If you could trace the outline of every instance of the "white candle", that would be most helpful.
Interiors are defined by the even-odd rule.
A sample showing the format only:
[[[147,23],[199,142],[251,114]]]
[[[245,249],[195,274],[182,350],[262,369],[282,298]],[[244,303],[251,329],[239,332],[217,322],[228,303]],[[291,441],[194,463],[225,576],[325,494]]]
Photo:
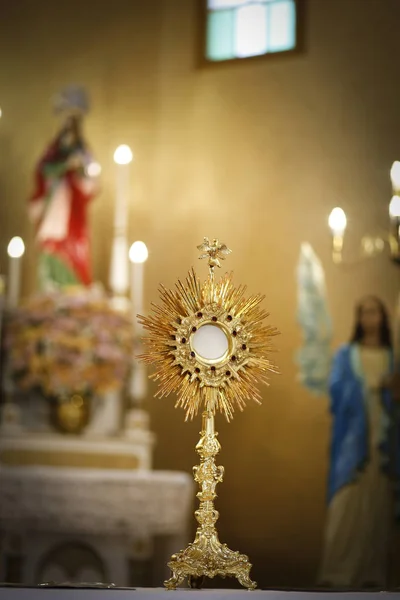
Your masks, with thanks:
[[[4,310],[5,290],[5,280],[4,276],[0,275],[0,339],[1,341],[2,334],[2,330],[3,314]],[[0,347],[0,362],[1,360],[1,345]]]
[[[132,314],[133,325],[135,341],[135,351],[140,354],[140,345],[141,327],[138,322],[137,317],[138,314],[143,314],[144,302],[144,264],[148,257],[148,251],[146,245],[140,241],[136,241],[131,247],[129,253],[129,258],[131,262],[131,292]],[[130,384],[130,395],[133,400],[140,401],[146,397],[147,391],[147,378],[145,366],[137,361],[134,356],[132,374]]]
[[[132,263],[131,291],[132,308],[133,314],[132,314],[135,332],[138,328],[137,315],[143,314],[144,290],[144,263]]]
[[[21,259],[25,250],[24,241],[19,237],[15,237],[10,240],[7,251],[9,258],[8,287],[7,285],[7,307],[11,309],[16,307],[18,304],[20,295],[21,275]]]
[[[129,189],[129,164],[131,163],[133,156],[129,146],[121,145],[116,150],[114,154],[114,160],[116,164],[116,189],[114,223],[114,233],[110,271],[110,287],[115,295],[124,295],[128,292],[129,284],[128,251],[127,236],[128,207]]]
[[[114,158],[117,164],[116,171],[116,199],[114,221],[114,226],[117,231],[126,231],[127,221],[127,210],[130,181],[129,165],[132,159],[132,158],[127,162],[117,162],[117,159],[122,160],[128,160],[130,154],[120,156],[118,153],[122,147],[119,147],[115,153]]]
[[[395,313],[395,324],[394,322],[395,328],[395,357],[397,365],[395,366],[399,367],[400,365],[400,294],[399,294],[397,299],[397,303]]]
[[[113,240],[110,271],[110,286],[114,295],[119,296],[125,295],[128,290],[129,284],[129,272],[127,256],[128,252],[128,246],[126,237],[123,233],[119,235],[115,235]]]
[[[129,253],[129,258],[131,262],[131,289],[132,315],[135,331],[137,334],[139,330],[137,320],[137,314],[143,314],[144,296],[144,264],[148,257],[148,251],[144,242],[136,241],[131,247]]]

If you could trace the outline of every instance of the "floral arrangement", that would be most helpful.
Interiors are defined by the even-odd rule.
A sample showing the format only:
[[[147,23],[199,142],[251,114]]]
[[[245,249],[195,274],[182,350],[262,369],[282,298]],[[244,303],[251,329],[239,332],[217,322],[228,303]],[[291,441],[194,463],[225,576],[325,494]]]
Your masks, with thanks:
[[[122,389],[131,368],[133,351],[133,330],[131,321],[125,314],[115,311],[103,293],[97,290],[80,288],[46,293],[32,297],[18,308],[7,315],[5,322],[5,348],[8,356],[7,363],[9,374],[20,391],[39,390],[48,397],[58,398],[75,393],[90,395],[100,394],[112,390]]]

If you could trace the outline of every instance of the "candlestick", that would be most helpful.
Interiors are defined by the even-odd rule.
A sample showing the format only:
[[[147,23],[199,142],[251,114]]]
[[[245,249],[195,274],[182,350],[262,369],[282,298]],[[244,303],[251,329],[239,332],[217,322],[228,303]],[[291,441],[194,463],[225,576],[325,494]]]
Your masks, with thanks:
[[[134,406],[138,407],[141,403],[146,398],[147,394],[148,385],[147,376],[147,372],[145,366],[134,358],[133,357],[132,372],[129,387],[129,395],[132,401]],[[138,351],[135,353],[137,356],[140,351],[140,346],[138,346]]]
[[[133,156],[129,146],[121,145],[116,150],[114,154],[114,160],[117,166],[116,171],[116,194],[114,224],[114,233],[110,273],[110,286],[113,292],[117,296],[123,296],[127,293],[129,285],[128,253],[127,234],[128,207],[129,189],[129,164],[131,163]]]
[[[20,272],[21,268],[21,258],[24,254],[25,248],[22,238],[17,236],[12,238],[8,245],[9,267],[7,293],[7,307],[10,309],[14,308],[18,305],[20,293],[20,282],[21,276]]]

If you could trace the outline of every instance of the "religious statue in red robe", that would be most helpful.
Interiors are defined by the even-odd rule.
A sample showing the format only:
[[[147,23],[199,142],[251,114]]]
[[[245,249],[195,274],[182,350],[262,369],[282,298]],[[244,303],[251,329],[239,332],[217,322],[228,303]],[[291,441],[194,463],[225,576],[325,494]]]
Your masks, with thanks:
[[[84,91],[79,88],[68,88],[58,99],[58,112],[63,112],[64,122],[60,131],[44,153],[36,168],[34,192],[29,201],[29,213],[36,229],[36,240],[40,250],[39,267],[40,286],[45,289],[71,285],[90,285],[92,277],[91,272],[88,221],[88,204],[98,191],[97,176],[100,168],[93,160],[82,134],[82,118],[87,109],[87,103]]]

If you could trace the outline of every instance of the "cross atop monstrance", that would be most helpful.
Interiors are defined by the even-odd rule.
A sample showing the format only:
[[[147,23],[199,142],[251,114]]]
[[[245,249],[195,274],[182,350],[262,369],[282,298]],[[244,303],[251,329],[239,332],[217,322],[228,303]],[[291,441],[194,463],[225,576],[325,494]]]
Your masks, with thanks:
[[[211,244],[209,238],[205,237],[201,245],[197,246],[198,250],[202,252],[201,256],[199,258],[200,260],[208,258],[208,266],[212,269],[216,266],[221,268],[220,260],[225,260],[226,256],[232,252],[225,244],[221,244],[218,239],[214,239]]]
[[[233,576],[246,588],[253,589],[257,586],[250,578],[251,565],[247,556],[231,550],[219,541],[216,525],[219,515],[214,506],[217,484],[223,480],[224,468],[214,463],[220,447],[214,427],[214,416],[220,411],[228,421],[233,417],[235,408],[242,411],[250,399],[261,404],[261,396],[257,387],[258,382],[267,383],[268,372],[277,370],[267,357],[272,349],[271,338],[278,333],[276,329],[262,324],[268,314],[259,306],[264,297],[258,294],[245,299],[245,286],[234,287],[232,273],[224,275],[218,282],[214,278],[214,270],[232,251],[217,239],[206,238],[198,248],[202,253],[199,259],[208,259],[209,275],[202,283],[192,268],[185,283],[178,281],[174,290],[160,289],[162,305],[153,307],[153,316],[138,318],[149,335],[143,340],[147,350],[141,359],[157,368],[152,378],[160,384],[157,396],[162,397],[174,392],[177,396],[176,406],[185,409],[187,419],[192,419],[202,409],[202,432],[196,450],[200,457],[200,465],[194,467],[194,478],[201,488],[197,494],[200,504],[195,516],[199,524],[194,541],[185,550],[173,555],[169,564],[173,576],[164,585],[169,589],[174,589],[187,577],[191,587],[200,587],[204,577]]]

